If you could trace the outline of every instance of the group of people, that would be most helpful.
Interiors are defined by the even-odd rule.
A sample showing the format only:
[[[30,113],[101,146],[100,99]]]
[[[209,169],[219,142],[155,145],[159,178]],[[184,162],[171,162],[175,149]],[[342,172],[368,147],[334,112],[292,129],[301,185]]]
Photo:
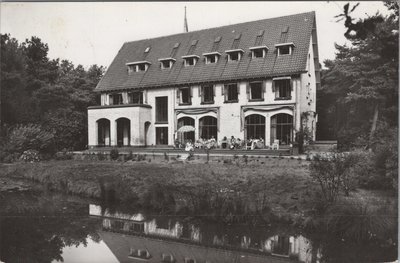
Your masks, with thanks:
[[[241,149],[250,147],[251,150],[264,148],[264,141],[262,137],[258,139],[251,138],[248,140],[242,140],[233,136],[229,140],[225,136],[221,141],[221,145],[224,149],[228,148],[233,150],[234,149]],[[179,141],[176,141],[176,147],[180,148],[184,147],[187,152],[194,151],[194,149],[212,149],[217,148],[217,141],[213,135],[210,139],[201,138],[197,140],[193,143],[189,138],[184,144],[180,144]]]

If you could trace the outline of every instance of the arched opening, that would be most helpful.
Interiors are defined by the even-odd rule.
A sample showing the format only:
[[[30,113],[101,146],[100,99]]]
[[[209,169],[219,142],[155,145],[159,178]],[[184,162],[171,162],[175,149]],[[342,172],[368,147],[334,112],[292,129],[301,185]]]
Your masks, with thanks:
[[[186,142],[187,140],[191,140],[193,143],[195,140],[195,132],[193,131],[189,132],[185,132],[185,133],[178,132],[177,135],[177,139],[182,143]],[[195,127],[195,121],[193,118],[187,117],[183,117],[179,119],[178,120],[177,126],[178,130],[183,126],[191,126]]]
[[[218,128],[217,127],[217,118],[210,116],[206,116],[199,119],[199,137],[206,140],[213,138],[212,137],[216,139],[214,140],[218,140],[217,135]]]
[[[247,140],[254,139],[265,139],[265,117],[261,115],[257,114],[253,114],[248,116],[245,118],[245,130],[246,134],[245,137]]]
[[[110,121],[107,119],[102,118],[102,119],[97,120],[97,124],[98,140],[97,142],[98,146],[110,146]]]
[[[131,134],[130,127],[130,120],[126,118],[120,118],[116,120],[117,126],[117,146],[121,147],[122,146],[129,146],[130,144],[130,132]]]
[[[147,146],[148,138],[148,134],[149,128],[151,123],[148,121],[147,120],[144,124],[144,140],[145,146]]]
[[[271,143],[275,140],[279,140],[280,145],[287,145],[291,143],[293,137],[292,132],[293,134],[293,118],[290,114],[281,113],[275,115],[271,117]]]

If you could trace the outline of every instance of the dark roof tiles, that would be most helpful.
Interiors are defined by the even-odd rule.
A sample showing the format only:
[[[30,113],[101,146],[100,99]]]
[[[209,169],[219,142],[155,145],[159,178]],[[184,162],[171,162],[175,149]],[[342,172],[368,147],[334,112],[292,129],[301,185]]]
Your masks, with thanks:
[[[231,80],[261,77],[270,77],[285,74],[293,74],[303,72],[306,68],[306,63],[310,41],[312,28],[315,18],[315,12],[299,14],[237,24],[173,35],[130,42],[124,44],[111,64],[105,75],[96,87],[97,91],[176,85],[212,81],[227,81]],[[260,44],[270,47],[265,58],[252,59],[249,48],[254,46],[257,37],[263,30],[264,34]],[[232,49],[233,42],[240,34],[239,48],[245,50],[239,62],[228,62],[225,51]],[[295,46],[291,55],[277,56],[275,45],[281,43],[282,31],[286,31],[285,42],[293,42]],[[144,56],[151,64],[146,72],[135,72],[128,75],[126,63],[143,60]],[[222,53],[217,64],[205,64],[203,53],[211,52],[216,38],[221,38],[216,51]],[[188,54],[194,40],[197,40],[195,54],[201,56],[196,65],[185,67],[182,57]],[[171,69],[161,69],[159,59],[169,57],[177,42],[179,45],[173,55],[176,60]],[[144,53],[147,47],[152,47],[147,54]]]

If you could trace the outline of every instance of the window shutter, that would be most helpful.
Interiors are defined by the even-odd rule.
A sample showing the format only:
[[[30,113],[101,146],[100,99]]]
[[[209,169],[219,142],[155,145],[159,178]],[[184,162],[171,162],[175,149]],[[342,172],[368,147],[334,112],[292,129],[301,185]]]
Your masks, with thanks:
[[[250,83],[247,82],[246,85],[246,89],[247,99],[250,100]]]
[[[145,90],[143,91],[144,99],[144,103],[147,104],[148,102],[148,94],[147,90]]]
[[[292,78],[290,81],[290,88],[292,92],[293,90],[293,83],[294,85],[293,80]]]
[[[240,83],[235,84],[237,85],[237,94],[240,94]]]
[[[179,87],[176,91],[176,97],[179,102],[180,96],[180,90]]]
[[[192,93],[193,87],[189,87],[190,98],[191,97],[193,96],[193,91]]]
[[[127,92],[122,92],[122,100],[123,104],[127,104],[128,102],[128,96]]]
[[[226,87],[227,86],[223,85],[221,87],[221,96],[224,96],[225,95],[225,91]]]
[[[203,89],[203,86],[199,86],[198,89],[198,96],[201,97],[202,97],[203,90],[202,92]]]
[[[276,81],[272,80],[272,91],[274,94],[276,87],[275,86],[275,82]]]
[[[106,94],[101,94],[101,105],[106,105]]]
[[[263,81],[262,84],[262,88],[263,98],[266,91],[266,89],[267,81]]]
[[[109,95],[109,105],[113,105],[113,95]]]

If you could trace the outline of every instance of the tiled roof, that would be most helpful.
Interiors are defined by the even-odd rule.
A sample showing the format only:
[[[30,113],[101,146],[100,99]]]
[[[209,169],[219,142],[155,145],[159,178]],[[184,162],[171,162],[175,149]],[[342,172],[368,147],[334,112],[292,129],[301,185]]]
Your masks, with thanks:
[[[129,42],[124,44],[96,88],[97,91],[176,85],[212,81],[221,81],[250,78],[269,77],[287,74],[294,74],[302,72],[306,69],[306,62],[309,48],[312,29],[315,18],[315,12],[298,14],[225,26],[155,38]],[[126,62],[149,61],[151,64],[146,72],[136,72],[128,74]],[[249,47],[266,45],[269,49],[265,58],[252,59]],[[275,44],[290,43],[294,44],[292,55],[277,56]],[[240,62],[228,62],[226,50],[241,49],[245,51]],[[216,50],[222,54],[216,64],[205,64],[203,53],[208,53]],[[186,55],[196,55],[201,56],[196,65],[185,67],[182,57]],[[159,59],[172,57],[177,59],[171,69],[161,69]],[[221,40],[217,48],[214,42],[219,36]],[[146,47],[151,47],[149,52],[145,53]],[[190,50],[194,54],[187,54]],[[174,49],[179,42],[179,47]],[[197,41],[195,46],[191,45]],[[258,36],[263,33],[262,37]]]

